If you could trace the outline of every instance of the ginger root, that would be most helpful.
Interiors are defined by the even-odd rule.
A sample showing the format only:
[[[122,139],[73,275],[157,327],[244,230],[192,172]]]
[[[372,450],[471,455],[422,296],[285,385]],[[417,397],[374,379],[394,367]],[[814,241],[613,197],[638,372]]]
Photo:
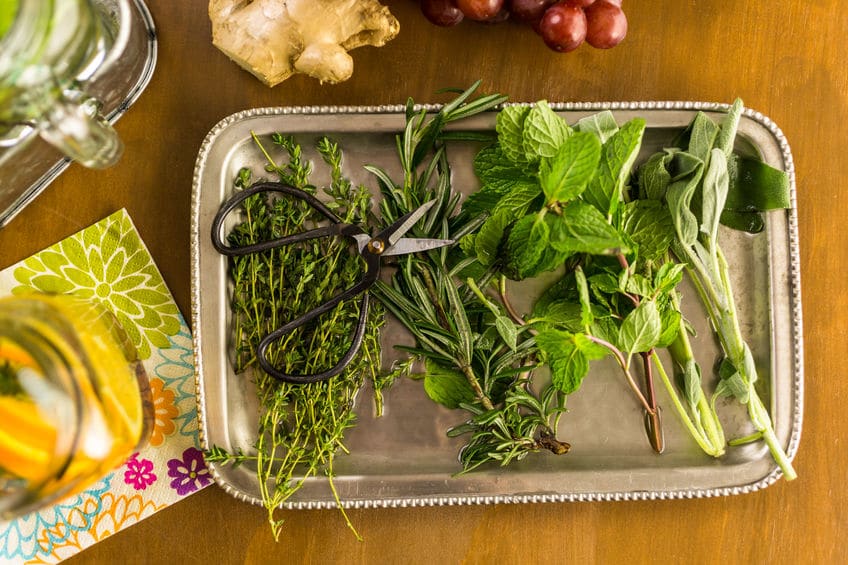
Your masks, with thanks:
[[[363,45],[381,46],[396,36],[399,30],[398,20],[377,0],[209,0],[209,14],[212,24],[213,44],[233,60],[269,86],[274,86],[296,73],[304,73],[323,82],[335,83],[347,80],[353,72],[353,60],[347,51]]]

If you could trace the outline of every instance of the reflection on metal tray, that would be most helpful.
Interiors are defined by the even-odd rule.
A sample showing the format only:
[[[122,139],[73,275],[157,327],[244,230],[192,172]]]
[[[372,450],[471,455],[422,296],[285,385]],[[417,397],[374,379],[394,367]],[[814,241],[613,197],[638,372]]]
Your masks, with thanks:
[[[135,102],[150,82],[156,65],[157,53],[157,41],[153,19],[143,0],[134,0],[130,3],[135,11],[132,15],[132,26],[125,55],[116,61],[109,71],[86,86],[87,92],[102,102],[102,114],[113,125]],[[42,139],[36,137],[22,147],[13,158],[8,158],[0,168],[0,228],[6,225],[28,204],[33,200],[73,162]],[[4,149],[0,151],[15,151],[19,148]]]
[[[460,412],[443,409],[427,399],[419,382],[401,381],[386,395],[386,415],[376,419],[367,390],[358,397],[358,423],[345,438],[350,454],[337,459],[335,484],[343,504],[349,507],[704,497],[749,492],[771,485],[781,474],[765,447],[758,443],[730,449],[717,461],[703,454],[684,430],[672,409],[666,409],[666,452],[656,456],[645,440],[640,409],[612,362],[594,367],[579,392],[569,398],[569,412],[561,419],[558,437],[573,444],[569,455],[536,454],[506,468],[490,467],[457,477],[459,444],[444,433],[464,417]],[[202,445],[248,449],[255,441],[258,405],[250,378],[234,375],[227,356],[229,315],[226,259],[211,246],[210,227],[214,214],[230,191],[238,169],[247,166],[261,173],[265,160],[252,142],[251,131],[262,137],[277,131],[294,135],[307,148],[323,133],[339,141],[345,153],[346,171],[354,181],[377,186],[361,165],[377,164],[399,175],[394,136],[404,128],[403,107],[315,107],[248,110],[226,118],[210,132],[200,150],[194,178],[192,232],[192,307]],[[723,245],[731,263],[742,326],[754,353],[766,391],[763,399],[773,415],[777,436],[791,458],[797,450],[802,423],[803,369],[799,258],[793,160],[787,142],[774,122],[747,109],[740,123],[737,150],[756,154],[790,175],[793,209],[768,214],[764,232],[755,236],[726,231]],[[639,102],[603,104],[581,103],[552,105],[571,123],[600,109],[610,108],[620,123],[638,115],[648,120],[641,158],[662,148],[701,110],[715,117],[726,110],[726,105],[683,102]],[[250,467],[211,466],[216,481],[235,498],[260,503],[258,482]],[[704,367],[711,367],[719,352],[693,290],[684,288],[687,314],[698,332],[696,355]],[[450,148],[454,188],[468,193],[478,186],[470,163],[477,147],[469,144]],[[287,506],[298,508],[330,507],[336,505],[324,478],[309,479]],[[744,407],[729,401],[718,408],[728,438],[751,432]],[[384,333],[384,363],[395,354],[389,345],[401,339],[404,330],[390,322]],[[486,114],[461,123],[462,130],[493,130],[495,114]],[[665,390],[658,390],[659,404],[670,406]]]

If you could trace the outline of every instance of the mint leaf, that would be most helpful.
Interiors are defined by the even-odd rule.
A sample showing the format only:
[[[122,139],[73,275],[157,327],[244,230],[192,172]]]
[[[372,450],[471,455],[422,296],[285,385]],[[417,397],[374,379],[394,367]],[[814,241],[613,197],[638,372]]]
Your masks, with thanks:
[[[531,163],[536,162],[543,157],[553,157],[571,134],[572,130],[565,121],[552,110],[546,101],[542,100],[536,103],[525,118],[523,134],[523,144],[526,160]]]
[[[575,271],[575,278],[577,285],[579,295],[581,310],[581,326],[589,326],[593,323],[594,319],[591,308],[588,283],[585,275],[582,269],[578,267]]]
[[[679,284],[683,277],[683,272],[685,265],[681,263],[666,262],[658,269],[654,276],[654,287],[657,293],[666,293],[672,290]]]
[[[504,195],[493,208],[493,214],[505,213],[512,221],[524,215],[536,198],[540,197],[542,193],[541,188],[537,181],[533,180],[527,181],[515,181],[511,186],[508,192]]]
[[[528,215],[522,218],[512,227],[507,241],[503,272],[513,280],[521,280],[535,274],[534,268],[539,262],[545,249],[548,247],[550,231],[544,217],[544,213]]]
[[[559,251],[573,253],[608,254],[619,251],[627,253],[628,249],[615,228],[607,222],[605,217],[594,207],[581,201],[573,201],[563,211],[562,215],[548,214],[546,218],[551,217],[550,245]]]
[[[598,137],[601,143],[604,143],[619,130],[618,125],[612,113],[608,109],[596,114],[583,118],[576,123],[575,128],[578,131],[591,133]]]
[[[561,393],[570,394],[578,390],[589,370],[589,361],[602,358],[607,354],[606,349],[594,343],[582,334],[573,334],[557,330],[548,329],[539,332],[535,339],[551,370],[552,383]]]
[[[605,215],[611,215],[616,211],[622,198],[623,187],[627,181],[632,166],[639,152],[646,123],[643,118],[634,118],[622,126],[619,131],[604,144],[599,166],[596,175],[583,194],[584,199],[595,207]]]
[[[539,170],[539,178],[541,186],[549,204],[556,202],[564,203],[575,199],[584,191],[587,185],[594,175],[601,155],[601,144],[595,136],[589,133],[575,133],[564,142],[556,154],[551,157],[542,157]]]
[[[622,229],[637,246],[639,257],[644,260],[652,261],[664,256],[673,242],[675,236],[674,225],[668,208],[661,202],[657,200],[635,200],[625,205],[623,213]]]
[[[525,152],[523,134],[525,121],[531,110],[530,106],[507,106],[498,113],[496,120],[496,131],[498,135],[498,139],[504,155],[513,163],[527,163]]]
[[[474,242],[475,251],[478,259],[483,266],[489,266],[495,262],[504,232],[510,221],[505,214],[497,214],[487,219],[478,232]]]
[[[660,314],[661,320],[661,333],[658,341],[655,347],[660,348],[665,348],[670,346],[678,337],[682,317],[679,311],[670,306],[662,309]]]
[[[428,358],[425,362],[426,375],[424,379],[424,389],[429,398],[435,402],[451,409],[459,408],[460,404],[474,402],[474,393],[465,376],[459,372],[436,363]]]
[[[621,351],[629,355],[640,352],[646,352],[655,347],[661,337],[662,323],[656,302],[651,300],[641,302],[639,306],[629,313],[622,322],[619,334],[618,344]]]

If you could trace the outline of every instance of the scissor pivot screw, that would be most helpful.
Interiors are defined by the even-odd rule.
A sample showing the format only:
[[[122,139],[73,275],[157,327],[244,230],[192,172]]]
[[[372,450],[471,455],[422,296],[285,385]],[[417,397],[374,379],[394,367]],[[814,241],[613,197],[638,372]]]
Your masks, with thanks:
[[[385,245],[383,241],[375,238],[369,241],[368,246],[370,252],[377,254],[382,254],[385,250]]]

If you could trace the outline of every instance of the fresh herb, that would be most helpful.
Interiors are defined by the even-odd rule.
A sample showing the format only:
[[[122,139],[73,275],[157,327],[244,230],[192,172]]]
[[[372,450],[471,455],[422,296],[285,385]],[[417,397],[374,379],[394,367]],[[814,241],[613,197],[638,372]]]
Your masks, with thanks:
[[[688,129],[687,146],[653,156],[639,171],[646,193],[652,198],[660,199],[668,206],[674,225],[674,252],[693,281],[725,356],[719,369],[720,381],[713,397],[731,396],[746,406],[756,432],[747,438],[731,441],[731,445],[763,439],[788,481],[797,477],[789,459],[778,442],[770,417],[757,392],[758,371],[753,355],[742,334],[730,280],[729,265],[719,245],[719,226],[729,193],[734,193],[731,171],[733,161],[733,144],[743,107],[741,100],[737,100],[719,126],[702,113],[698,114]],[[785,175],[761,163],[757,168],[761,180],[772,187],[767,202],[760,202],[760,206],[785,207],[789,200],[780,196],[787,185]],[[691,352],[673,351],[681,366],[687,366],[688,360],[680,361],[680,353],[691,356]]]
[[[480,289],[492,277],[479,268],[477,258],[462,259],[458,249],[441,249],[402,258],[390,283],[378,285],[376,293],[384,304],[416,338],[415,346],[402,348],[425,365],[424,389],[431,399],[445,406],[465,410],[470,419],[448,431],[449,436],[469,438],[460,455],[464,473],[490,461],[505,465],[542,449],[559,454],[567,452],[570,445],[555,438],[560,415],[565,411],[564,396],[548,385],[537,394],[533,376],[538,364],[535,337],[510,317],[506,303],[486,296]],[[416,110],[411,100],[408,104],[406,126],[397,143],[404,178],[396,184],[382,168],[368,167],[378,178],[383,196],[381,207],[383,222],[388,223],[429,200],[438,202],[411,232],[416,237],[449,238],[467,243],[486,217],[467,212],[457,215],[460,196],[451,189],[446,140],[466,139],[462,132],[444,130],[445,125],[496,107],[506,99],[496,94],[470,99],[478,85],[474,85],[434,114]],[[554,123],[541,123],[537,143],[549,149],[558,143],[568,132]],[[498,186],[498,193],[520,193],[523,186],[507,180]],[[498,224],[476,237],[484,248],[486,238],[495,239]],[[516,159],[526,159],[517,142],[507,150],[515,150]],[[498,126],[513,135],[512,125],[503,121]],[[486,208],[479,195],[475,206]]]
[[[465,215],[493,211],[476,235],[467,236],[462,246],[466,253],[497,276],[521,280],[559,269],[564,272],[560,280],[545,292],[527,318],[513,312],[516,323],[534,335],[541,359],[550,369],[553,386],[564,396],[576,392],[589,372],[591,362],[612,355],[645,413],[645,426],[652,446],[658,452],[663,450],[662,426],[654,391],[655,350],[687,338],[676,295],[683,268],[673,265],[668,252],[674,236],[670,213],[657,203],[630,200],[630,173],[640,149],[646,122],[638,118],[619,126],[609,111],[584,118],[571,127],[543,101],[531,106],[508,106],[497,115],[498,142],[477,154],[474,168],[482,183],[480,191],[469,197]],[[699,405],[698,417],[686,426],[704,451],[715,457],[723,453],[723,438],[715,413],[699,400],[700,380],[688,379],[686,395]],[[683,405],[672,388],[676,409],[688,420]],[[639,366],[646,385],[638,385]],[[510,304],[505,292],[500,293],[505,304]],[[665,379],[665,371],[659,366],[660,377]]]
[[[325,381],[307,385],[283,383],[260,370],[255,356],[258,343],[267,333],[355,284],[364,268],[345,240],[323,238],[232,259],[228,270],[232,284],[232,342],[235,348],[233,363],[236,374],[253,374],[261,407],[256,443],[249,452],[237,451],[232,453],[215,446],[207,454],[207,460],[223,464],[254,465],[261,494],[275,538],[279,536],[283,520],[276,517],[277,510],[311,477],[323,471],[336,497],[333,481],[334,458],[339,449],[344,450],[344,432],[355,424],[354,398],[366,377],[371,379],[377,392],[390,381],[379,376],[380,358],[379,330],[384,316],[378,304],[370,312],[362,349],[342,374]],[[268,351],[271,363],[287,373],[307,374],[331,367],[346,351],[358,314],[358,300],[344,302],[309,326],[295,330]],[[258,195],[243,202],[242,219],[228,237],[232,246],[242,246],[299,232],[313,227],[321,218],[313,210],[298,200]],[[346,223],[366,224],[371,204],[370,193],[363,186],[355,187],[342,175],[342,155],[338,145],[325,137],[319,140],[316,148],[331,171],[331,185],[322,190],[328,197],[328,205]],[[268,161],[266,172],[276,175],[283,182],[314,194],[320,189],[308,183],[312,165],[304,158],[301,146],[290,137],[274,134],[271,138],[274,146],[284,151],[288,162],[279,165],[256,136],[255,142]],[[243,168],[235,182],[237,190],[251,185],[252,171]]]

